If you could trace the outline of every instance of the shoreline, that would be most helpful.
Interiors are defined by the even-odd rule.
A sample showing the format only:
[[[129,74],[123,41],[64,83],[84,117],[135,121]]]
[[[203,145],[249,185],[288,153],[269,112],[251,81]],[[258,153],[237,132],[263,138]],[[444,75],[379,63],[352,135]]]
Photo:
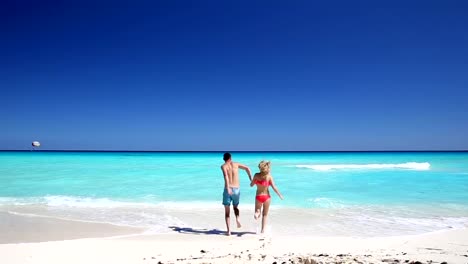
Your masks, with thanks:
[[[215,208],[208,208],[191,210],[184,207],[180,208],[170,206],[161,208],[157,207],[75,208],[52,208],[45,206],[12,206],[0,208],[0,233],[5,235],[0,237],[0,243],[8,242],[10,236],[15,241],[26,242],[30,240],[34,242],[54,240],[63,240],[69,237],[76,238],[98,237],[120,235],[139,235],[170,234],[175,230],[188,229],[199,230],[208,228],[211,233],[217,233],[222,232],[226,229],[223,212]],[[366,212],[349,214],[348,210],[306,209],[284,208],[277,207],[271,210],[266,232],[273,236],[322,237],[347,237],[362,238],[389,237],[426,234],[439,231],[464,229],[468,227],[467,217],[453,218],[406,218],[387,216],[383,213],[369,217]],[[240,205],[242,230],[246,233],[259,233],[260,222],[253,219],[253,210],[250,206]],[[51,239],[47,240],[47,233],[60,233],[59,230],[66,230],[66,234],[56,235]],[[74,234],[73,229],[86,231],[86,234]],[[19,241],[22,236],[25,241]]]
[[[105,223],[98,223],[61,219],[49,217],[31,217],[18,215],[0,211],[0,244],[31,243],[39,243],[57,241],[64,241],[87,238],[102,238],[119,236],[132,235],[142,233],[143,229],[132,227],[119,226]]]
[[[89,231],[88,237],[100,237],[107,234],[159,234],[173,233],[175,229],[208,229],[215,233],[225,231],[224,214],[217,206],[190,208],[186,205],[179,207],[171,205],[165,206],[135,206],[129,204],[124,206],[114,207],[51,207],[44,205],[21,205],[0,207],[0,233],[6,234],[10,233],[10,237],[16,238],[17,234],[28,235],[42,231],[33,227],[45,225],[42,229],[47,229],[51,232],[57,232],[51,228],[56,221],[58,225],[70,225],[79,229],[80,224],[87,225],[85,230],[101,228],[100,232]],[[383,211],[375,211],[379,214],[371,214],[367,211],[361,211],[346,209],[313,209],[283,208],[279,207],[271,210],[266,232],[276,236],[341,237],[350,237],[363,238],[400,236],[424,234],[438,231],[468,228],[468,217],[464,216],[448,215],[444,217],[440,217],[414,212],[410,215],[390,215]],[[253,206],[245,205],[240,206],[242,227],[241,232],[259,232],[259,222],[253,219]],[[7,228],[7,223],[15,229],[16,233]],[[75,235],[74,238],[82,238],[87,236]],[[0,244],[8,239],[0,238]],[[59,237],[52,240],[60,240],[65,237]]]
[[[343,226],[338,231],[326,224],[336,218],[320,218],[319,211],[305,211],[292,209],[285,211],[273,210],[264,236],[254,232],[260,222],[249,218],[254,211],[244,206],[241,216],[242,228],[238,229],[234,227],[234,219],[231,219],[232,237],[225,236],[224,216],[217,210],[189,211],[183,208],[175,209],[171,207],[166,211],[160,211],[184,220],[178,225],[169,225],[156,219],[154,223],[165,228],[152,229],[116,225],[109,223],[68,219],[54,215],[55,211],[48,207],[28,207],[20,206],[22,210],[0,212],[0,263],[16,264],[29,263],[47,264],[80,263],[100,264],[105,263],[121,264],[134,263],[148,264],[165,263],[219,264],[230,263],[334,263],[440,263],[468,263],[468,226],[466,222],[461,226],[417,234],[387,235],[365,236],[365,233],[378,233],[374,226],[370,223],[352,231]],[[314,235],[302,228],[309,225],[308,229],[314,228],[318,222],[324,229],[331,228],[330,233],[335,235]],[[143,208],[119,207],[113,217],[123,217]],[[96,208],[90,208],[80,213],[95,212]],[[97,213],[107,215],[109,211],[98,211]],[[363,235],[354,236],[360,229]],[[387,223],[388,230],[393,228]],[[303,229],[302,233],[295,232]]]

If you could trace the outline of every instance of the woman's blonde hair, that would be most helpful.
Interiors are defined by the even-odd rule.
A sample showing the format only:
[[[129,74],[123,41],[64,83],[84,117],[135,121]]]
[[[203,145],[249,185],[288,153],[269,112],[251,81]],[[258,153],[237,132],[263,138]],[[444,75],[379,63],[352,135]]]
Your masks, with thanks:
[[[258,166],[262,175],[263,173],[264,175],[269,173],[270,169],[270,161],[264,161],[264,160],[260,162]]]

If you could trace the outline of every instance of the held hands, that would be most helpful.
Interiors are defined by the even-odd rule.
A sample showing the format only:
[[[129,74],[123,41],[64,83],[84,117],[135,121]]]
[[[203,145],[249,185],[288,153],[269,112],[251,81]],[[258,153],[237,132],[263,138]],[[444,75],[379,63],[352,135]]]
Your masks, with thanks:
[[[231,188],[227,188],[228,194],[231,195],[232,195],[232,191]]]

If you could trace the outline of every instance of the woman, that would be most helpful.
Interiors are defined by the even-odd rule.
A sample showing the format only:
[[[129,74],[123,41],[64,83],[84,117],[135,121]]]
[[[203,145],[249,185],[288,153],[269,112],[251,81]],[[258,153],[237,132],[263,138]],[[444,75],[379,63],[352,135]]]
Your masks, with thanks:
[[[264,233],[264,229],[266,225],[266,221],[271,201],[271,198],[269,192],[269,187],[270,185],[280,198],[283,199],[283,197],[276,187],[273,178],[270,174],[270,161],[261,161],[258,166],[261,172],[255,174],[250,185],[252,188],[255,184],[257,187],[255,203],[255,211],[254,218],[257,219],[260,217],[262,206],[263,208],[263,213],[262,222],[261,233]]]

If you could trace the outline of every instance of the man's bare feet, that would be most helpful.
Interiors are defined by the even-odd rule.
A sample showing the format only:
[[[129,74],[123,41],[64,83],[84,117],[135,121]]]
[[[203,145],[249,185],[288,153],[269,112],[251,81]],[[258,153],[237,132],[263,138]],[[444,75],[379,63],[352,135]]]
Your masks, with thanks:
[[[258,220],[257,219],[260,217],[260,210],[256,210],[255,214],[254,215],[254,219]]]
[[[236,220],[237,224],[237,228],[241,228],[242,227],[240,221],[238,220]]]
[[[226,236],[231,236],[231,232],[229,231],[227,231],[226,234]]]

